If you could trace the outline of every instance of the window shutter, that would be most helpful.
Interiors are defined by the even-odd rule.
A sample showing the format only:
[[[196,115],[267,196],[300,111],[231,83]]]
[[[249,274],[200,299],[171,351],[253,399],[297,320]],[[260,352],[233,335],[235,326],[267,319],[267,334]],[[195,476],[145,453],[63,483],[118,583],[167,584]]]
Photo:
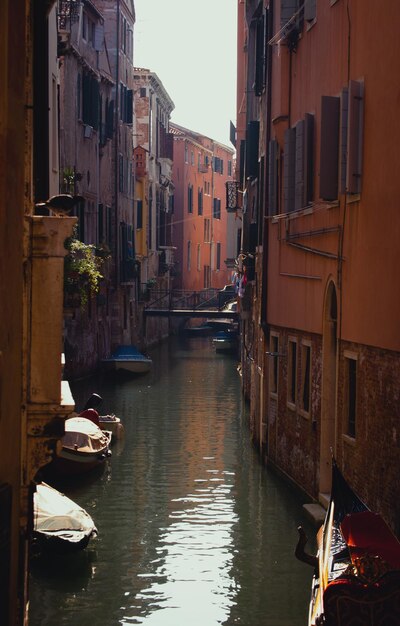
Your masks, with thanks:
[[[83,74],[82,79],[82,120],[84,124],[90,124],[90,104],[91,100],[90,96],[91,92],[90,83],[90,76],[87,74]]]
[[[113,137],[114,119],[114,100],[112,100],[107,104],[107,108],[106,117],[107,115],[106,122],[107,126],[106,133],[107,138],[110,139]]]
[[[240,182],[240,186],[242,190],[244,186],[244,175],[245,155],[245,145],[246,145],[244,140],[240,140],[240,147],[239,151],[240,155],[240,165],[239,170]]]
[[[305,116],[305,125],[304,140],[305,144],[304,159],[304,202],[306,207],[314,198],[314,115],[307,113]]]
[[[126,123],[131,124],[133,120],[133,90],[128,89],[126,92]]]
[[[340,139],[340,191],[342,194],[346,193],[347,162],[347,148],[348,126],[348,89],[346,86],[342,91],[341,98],[341,102]]]
[[[321,107],[321,142],[320,165],[320,195],[322,199],[330,201],[337,199],[338,193],[338,164],[339,142],[339,127],[340,97],[322,96]]]
[[[304,19],[308,22],[312,22],[316,17],[316,0],[306,0],[308,1],[304,3]]]
[[[95,27],[94,46],[95,50],[99,52],[103,50],[104,38],[104,25],[98,23]]]
[[[361,190],[362,156],[363,122],[364,83],[360,81],[350,81],[349,86],[348,111],[348,145],[347,156],[347,192],[351,194],[358,194]]]
[[[92,76],[91,85],[91,126],[96,130],[98,130],[99,124],[99,115],[100,93],[99,84],[97,80]]]
[[[284,212],[287,213],[294,210],[295,194],[295,155],[296,133],[296,129],[294,128],[285,130],[284,143]]]
[[[136,223],[137,229],[141,229],[143,226],[143,201],[141,200],[137,200],[137,215],[136,217],[137,221]]]
[[[259,128],[259,121],[250,121],[247,126],[246,139],[246,144],[245,151],[246,155],[245,164],[245,174],[246,178],[256,178],[258,170],[258,156]]]
[[[304,141],[304,130],[305,124],[303,119],[297,123],[295,128],[296,132],[295,149],[296,154],[295,159],[295,210],[301,209],[304,205],[304,148],[305,150]]]
[[[269,142],[268,173],[268,195],[269,215],[276,215],[278,211],[278,197],[277,193],[278,187],[278,142],[274,139]]]
[[[265,48],[266,44],[265,39],[265,21],[264,14],[258,18],[256,26],[256,41],[255,64],[255,94],[260,97],[265,86]]]
[[[281,0],[281,28],[284,27],[291,17],[295,14],[298,9],[298,0]]]

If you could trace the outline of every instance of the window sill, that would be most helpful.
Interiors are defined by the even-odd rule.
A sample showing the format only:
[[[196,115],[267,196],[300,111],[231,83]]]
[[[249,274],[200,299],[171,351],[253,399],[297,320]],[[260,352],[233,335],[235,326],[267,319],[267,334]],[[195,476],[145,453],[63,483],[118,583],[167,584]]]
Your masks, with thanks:
[[[317,21],[316,16],[315,18],[309,21],[307,19],[306,32],[307,32],[311,30],[316,23]]]
[[[305,420],[309,421],[311,417],[310,414],[311,413],[304,410],[305,409],[300,409],[299,412],[300,416],[304,418]]]
[[[296,410],[296,405],[293,403],[289,401],[287,401],[286,405],[289,410],[295,412]]]
[[[343,442],[353,447],[357,446],[356,445],[356,439],[346,434],[343,434],[342,437]]]
[[[270,399],[277,401],[278,399],[278,394],[277,392],[273,392],[271,391],[269,395],[270,395]]]

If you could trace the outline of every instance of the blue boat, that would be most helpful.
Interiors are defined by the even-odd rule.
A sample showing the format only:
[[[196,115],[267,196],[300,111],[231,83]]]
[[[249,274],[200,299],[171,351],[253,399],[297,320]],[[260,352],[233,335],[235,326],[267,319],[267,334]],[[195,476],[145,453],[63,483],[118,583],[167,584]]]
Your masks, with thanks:
[[[120,346],[113,352],[109,358],[102,360],[103,365],[108,369],[114,371],[122,370],[134,374],[144,374],[151,370],[152,364],[152,360],[150,357],[143,355],[134,345],[128,345],[126,346]]]

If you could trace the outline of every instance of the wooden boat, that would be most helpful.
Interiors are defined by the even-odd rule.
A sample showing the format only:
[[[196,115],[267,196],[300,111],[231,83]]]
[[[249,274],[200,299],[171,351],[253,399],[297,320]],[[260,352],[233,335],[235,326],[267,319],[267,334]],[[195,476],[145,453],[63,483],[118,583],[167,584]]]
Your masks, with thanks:
[[[109,358],[101,360],[103,364],[108,370],[115,371],[120,371],[120,370],[134,374],[144,374],[150,371],[152,364],[152,360],[150,357],[143,355],[133,344],[128,346],[120,346],[113,352]]]
[[[93,520],[87,511],[57,490],[45,483],[37,483],[33,498],[33,552],[43,552],[66,553],[82,550],[88,545],[90,539],[98,534]]]
[[[65,433],[61,440],[61,448],[47,468],[50,475],[53,474],[64,476],[68,476],[80,474],[88,472],[104,464],[107,458],[111,457],[111,452],[110,448],[112,437],[111,432],[103,430],[92,421],[84,417],[70,417],[65,422]]]
[[[314,572],[308,622],[309,626],[400,626],[400,543],[380,516],[370,511],[349,486],[334,461],[333,463],[332,489],[330,502],[324,523],[317,535],[318,551],[316,558],[304,553],[304,546],[307,540],[300,526],[299,531],[300,537],[296,552],[298,558],[314,566]]]

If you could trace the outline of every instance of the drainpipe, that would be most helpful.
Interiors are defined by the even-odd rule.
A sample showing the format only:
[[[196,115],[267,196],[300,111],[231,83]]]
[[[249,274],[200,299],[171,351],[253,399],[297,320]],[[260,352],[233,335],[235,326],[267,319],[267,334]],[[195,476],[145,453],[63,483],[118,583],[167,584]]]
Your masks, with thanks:
[[[263,261],[261,315],[261,326],[268,342],[269,330],[269,326],[267,316],[268,292],[268,250],[269,222],[268,218],[269,212],[269,178],[268,174],[269,170],[269,162],[266,158],[266,167],[264,173],[266,184],[264,185],[265,195],[265,205],[267,209],[267,215],[263,216],[264,223],[262,236],[263,246]],[[268,54],[267,77],[267,101],[266,124],[266,148],[268,157],[269,143],[271,139],[271,129],[272,117],[271,113],[272,91],[272,46]],[[269,3],[268,25],[268,29],[267,42],[272,38],[273,20],[273,1]]]
[[[118,195],[119,171],[119,105],[120,100],[119,93],[119,63],[120,41],[120,0],[117,0],[117,12],[116,47],[116,76],[115,107],[114,111],[115,153],[115,164],[114,181],[115,195],[114,199],[115,213],[114,217],[115,237],[115,262],[114,285],[116,287],[118,286],[120,273],[119,258],[119,241],[118,218],[119,199]]]

